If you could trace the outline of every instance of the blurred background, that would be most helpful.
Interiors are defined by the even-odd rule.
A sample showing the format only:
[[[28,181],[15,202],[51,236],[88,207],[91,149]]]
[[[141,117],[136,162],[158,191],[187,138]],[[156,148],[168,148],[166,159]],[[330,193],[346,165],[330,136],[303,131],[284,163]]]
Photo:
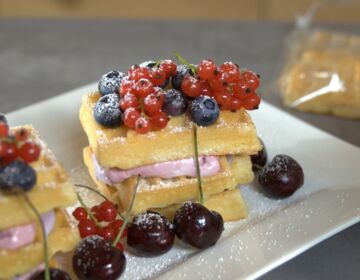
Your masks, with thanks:
[[[299,1],[277,0],[224,0],[220,1],[216,0],[184,0],[180,1],[170,0],[166,1],[162,0],[136,0],[132,1],[116,0],[27,0],[0,0],[0,17],[25,17],[48,18],[101,18],[144,19],[171,19],[230,20],[251,20],[292,21],[296,15],[303,13],[310,5],[316,3],[323,2],[326,4],[317,15],[316,20],[328,22],[360,22],[360,1],[357,0],[327,1],[303,0]]]

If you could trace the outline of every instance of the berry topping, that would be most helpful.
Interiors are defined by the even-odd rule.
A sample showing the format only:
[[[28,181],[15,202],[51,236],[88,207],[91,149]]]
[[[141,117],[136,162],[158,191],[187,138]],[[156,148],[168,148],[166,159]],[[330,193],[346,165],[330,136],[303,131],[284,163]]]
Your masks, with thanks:
[[[18,151],[18,156],[26,162],[29,163],[31,163],[38,160],[40,156],[41,150],[39,146],[39,145],[36,144],[31,142],[25,142],[20,148]]]
[[[171,89],[167,90],[164,96],[164,101],[163,108],[162,106],[163,111],[172,116],[178,116],[184,113],[187,109],[188,103],[187,99],[184,94],[180,91],[175,89]]]
[[[168,59],[166,60],[162,60],[160,64],[160,68],[161,68],[165,71],[167,79],[169,77],[175,76],[177,73],[177,68],[176,64],[172,61]]]
[[[9,127],[7,123],[5,122],[0,122],[0,137],[7,137],[9,134]]]
[[[199,80],[192,76],[188,75],[184,77],[181,84],[181,89],[187,96],[192,97],[196,97],[200,95],[201,85]]]
[[[150,94],[144,98],[144,109],[147,114],[151,115],[157,112],[159,112],[163,104],[163,99],[162,99],[154,93]]]
[[[0,113],[0,122],[3,123],[7,124],[8,126],[8,121],[4,114]]]
[[[151,128],[149,119],[148,119],[144,117],[139,117],[135,122],[135,131],[141,134],[145,134],[149,132]]]
[[[29,190],[35,185],[36,181],[36,173],[33,168],[24,162],[20,160],[16,160],[11,163],[0,170],[0,189],[8,191],[19,189],[25,191]]]
[[[262,187],[265,193],[271,196],[284,198],[291,195],[304,184],[304,174],[302,169],[300,165],[294,159],[289,156],[285,155],[278,155],[273,158],[271,162],[262,169],[259,174],[259,183]]]
[[[129,108],[127,109],[126,109],[123,115],[123,121],[126,126],[133,129],[135,128],[136,121],[140,118],[141,114],[140,113],[137,109],[133,108]]]
[[[118,93],[120,85],[122,80],[125,76],[125,74],[116,70],[107,73],[102,76],[99,82],[98,87],[99,92],[103,95],[105,95],[113,93]]]
[[[160,130],[166,127],[167,123],[168,123],[169,119],[166,113],[162,111],[159,111],[151,116],[150,122],[151,124],[151,128],[154,130]]]
[[[51,280],[71,280],[71,278],[69,274],[62,270],[55,268],[51,268],[49,269],[50,273],[50,276]],[[37,273],[32,276],[29,280],[44,280],[45,278],[45,270],[42,271]]]
[[[137,81],[134,86],[134,92],[138,97],[143,98],[150,94],[154,92],[154,87],[153,85],[149,79],[141,79]]]
[[[10,142],[0,142],[0,166],[8,165],[16,159],[18,155],[18,149],[16,143]]]
[[[77,207],[72,213],[72,214],[77,221],[79,221],[87,219],[88,217],[87,211],[82,207]]]
[[[97,228],[95,224],[92,220],[88,219],[83,219],[79,222],[78,227],[81,239],[82,238],[84,238],[88,236],[95,235],[97,232]]]
[[[130,73],[129,72],[130,78],[130,79],[136,82],[142,79],[150,79],[151,75],[151,70],[149,68],[145,67],[138,67]]]
[[[20,129],[15,132],[15,137],[16,141],[20,142],[22,141],[26,141],[28,139],[29,135],[29,133],[27,129],[23,128]]]
[[[251,71],[245,71],[241,73],[241,78],[243,81],[246,87],[250,89],[252,91],[254,91],[259,87],[260,83],[260,76],[255,73]]]
[[[217,70],[218,71],[215,63],[214,62],[214,61],[207,59],[201,61],[198,67],[198,74],[200,79],[205,80],[209,80],[214,79],[217,74]]]
[[[107,222],[111,222],[115,220],[117,214],[117,210],[114,204],[110,201],[105,201],[101,203],[98,210],[99,220],[102,221]]]
[[[220,66],[220,70],[223,72],[225,81],[230,84],[236,82],[240,77],[240,72],[239,67],[235,64],[231,62],[225,62]]]
[[[134,93],[135,82],[134,81],[129,79],[129,76],[125,76],[127,77],[124,77],[121,83],[119,91],[120,92],[120,96],[123,96],[128,93]]]
[[[132,223],[128,228],[128,232],[127,243],[130,248],[138,255],[143,256],[157,256],[165,253],[170,250],[174,242],[175,234],[173,230],[173,225],[163,216],[156,212],[148,211],[148,212],[137,215],[134,219]]]
[[[214,123],[215,123],[219,116],[219,109],[218,105],[214,99],[210,97],[206,96],[199,96],[192,101],[189,107],[189,112],[191,120],[197,124],[198,125],[204,126],[208,126]]]
[[[185,202],[176,212],[174,218],[174,222],[175,232],[179,239],[180,239],[184,242],[201,249],[209,247],[215,244],[220,237],[224,229],[223,224],[223,220],[220,214],[214,211],[209,210],[201,204],[190,202]]]
[[[118,279],[124,270],[126,265],[126,260],[123,252],[115,247],[112,247],[110,242],[99,236],[94,235],[86,238],[81,241],[75,250],[72,261],[73,270],[80,280],[100,280],[104,279],[109,280],[113,280]]]
[[[98,124],[102,125],[109,128],[120,126],[122,122],[121,119],[121,113],[119,101],[119,96],[116,94],[112,93],[101,97],[96,104],[94,110],[94,117]]]
[[[259,139],[262,145],[262,149],[256,154],[255,155],[251,155],[252,169],[255,172],[259,171],[261,169],[266,165],[267,161],[267,153],[266,148],[264,142],[260,139]]]
[[[124,111],[129,108],[137,108],[139,105],[138,98],[133,94],[129,92],[128,91],[120,100],[120,108]]]
[[[194,73],[185,65],[182,64],[177,66],[177,72],[175,76],[173,76],[171,80],[172,86],[174,89],[181,90],[181,87],[182,81],[186,75],[192,75],[196,74]]]

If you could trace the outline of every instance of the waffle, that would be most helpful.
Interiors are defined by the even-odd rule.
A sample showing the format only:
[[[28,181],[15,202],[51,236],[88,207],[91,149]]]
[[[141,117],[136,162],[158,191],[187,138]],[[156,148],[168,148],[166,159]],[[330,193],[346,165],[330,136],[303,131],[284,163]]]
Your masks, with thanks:
[[[134,204],[132,210],[133,214],[139,213],[151,208],[163,208],[173,204],[178,204],[187,200],[191,200],[195,198],[199,195],[198,191],[197,178],[178,177],[171,179],[164,179],[152,177],[153,178],[141,178],[139,184]],[[251,182],[254,177],[252,170],[251,162],[249,156],[239,157],[241,156],[235,156],[230,164],[224,155],[220,160],[221,171],[215,175],[202,178],[202,183],[204,195],[208,196],[228,190],[234,189],[239,184],[245,184]],[[120,203],[124,209],[128,209],[132,197],[134,192],[137,179],[136,176],[129,178],[122,183],[115,186],[116,192],[114,187],[109,187],[104,183],[97,180],[95,174],[92,157],[92,152],[90,147],[86,147],[83,154],[85,163],[93,180],[95,181],[101,192],[111,198],[115,199],[119,198]]]
[[[73,186],[68,180],[68,178],[63,168],[58,162],[51,151],[47,147],[44,142],[39,139],[38,133],[34,130],[32,126],[25,126],[24,128],[28,129],[33,140],[41,145],[42,152],[39,160],[31,165],[35,170],[37,174],[37,181],[35,186],[32,190],[28,192],[29,199],[33,202],[37,209],[41,213],[45,213],[55,208],[59,208],[68,206],[76,202],[76,195]],[[34,214],[21,196],[11,195],[5,195],[0,192],[0,231],[17,225],[29,223],[36,219]],[[15,130],[20,128],[14,128]]]
[[[281,76],[279,82],[284,104],[304,111],[326,114],[331,114],[342,117],[349,118],[360,118],[360,37],[343,34],[317,31],[313,33],[305,42],[301,50],[293,50],[292,55]]]
[[[37,175],[36,185],[31,190],[27,192],[28,197],[41,215],[54,209],[56,216],[56,220],[55,225],[48,237],[48,249],[49,259],[53,257],[58,251],[66,252],[72,250],[78,242],[79,239],[77,230],[71,228],[66,218],[66,213],[59,209],[76,203],[76,196],[73,185],[69,182],[64,170],[39,136],[32,126],[25,126],[21,127],[12,128],[13,132],[20,129],[26,128],[29,133],[29,138],[41,146],[41,152],[39,160],[31,164]],[[0,250],[0,279],[12,279],[13,277],[25,274],[44,262],[43,249],[43,242],[39,223],[37,218],[22,196],[2,193],[0,191],[0,231],[5,230],[12,227],[35,222],[36,232],[35,240],[31,243],[13,250],[9,249],[4,249]]]
[[[12,278],[26,273],[42,263],[43,263],[43,245],[41,235],[39,231],[39,225],[37,225],[38,229],[38,233],[35,241],[28,245],[15,250],[0,250],[0,279],[12,279]],[[64,252],[71,251],[79,241],[77,231],[71,228],[66,218],[66,214],[59,210],[56,210],[56,223],[53,230],[48,237],[48,250],[49,258],[51,258],[58,252]]]
[[[210,196],[204,201],[204,206],[211,210],[218,211],[216,212],[220,213],[224,221],[225,222],[234,221],[246,218],[248,213],[245,203],[238,188],[234,188],[236,189],[226,191],[216,194]],[[162,208],[156,208],[150,209],[160,213],[165,216],[170,220],[173,220],[174,215],[176,211],[182,204],[177,204]]]
[[[159,131],[153,131],[146,134],[139,134],[134,131],[124,126],[108,129],[97,124],[93,116],[93,109],[96,102],[100,97],[100,93],[92,93],[84,96],[80,112],[80,121],[88,137],[90,145],[100,165],[104,167],[116,167],[122,169],[129,169],[150,164],[192,157],[194,152],[193,141],[192,124],[185,115],[170,118],[171,119],[165,128]],[[240,110],[236,112],[221,111],[220,116],[215,124],[207,127],[198,127],[199,154],[204,155],[225,155],[234,154],[249,155],[254,154],[261,149],[261,145],[257,137],[255,127],[250,117],[245,110]]]

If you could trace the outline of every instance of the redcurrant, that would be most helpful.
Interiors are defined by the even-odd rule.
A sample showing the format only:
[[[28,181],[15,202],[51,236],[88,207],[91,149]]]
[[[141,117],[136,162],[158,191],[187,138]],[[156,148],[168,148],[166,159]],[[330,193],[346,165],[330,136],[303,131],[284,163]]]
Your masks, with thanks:
[[[137,81],[134,88],[134,93],[139,97],[143,98],[150,94],[154,92],[154,87],[150,80],[146,79],[141,79]]]
[[[196,78],[192,76],[188,75],[183,78],[181,85],[181,90],[188,96],[192,97],[196,97],[200,95],[200,86],[201,88],[200,81]]]
[[[135,131],[141,134],[144,134],[150,131],[151,127],[150,128],[150,123],[148,119],[144,117],[140,117],[136,120],[135,125]]]
[[[133,94],[128,92],[120,100],[120,108],[124,111],[129,108],[135,108],[139,105],[137,97]]]
[[[217,69],[216,65],[213,60],[208,59],[206,59],[201,61],[198,67],[198,74],[201,80],[210,80],[215,78],[217,74]]]
[[[137,120],[138,120],[141,115],[139,111],[137,109],[133,108],[130,108],[126,109],[123,115],[123,120],[125,125],[129,128],[135,128],[135,124]]]
[[[40,156],[41,150],[41,149],[37,144],[30,142],[25,142],[20,148],[18,152],[18,156],[22,158],[25,162],[30,163],[38,160]]]
[[[165,112],[161,111],[160,111],[152,115],[150,122],[151,120],[151,127],[155,130],[160,130],[166,127],[167,124],[169,120],[168,116]]]
[[[77,207],[72,213],[72,214],[77,221],[80,221],[88,218],[88,215],[86,210],[82,207]]]
[[[97,232],[97,228],[95,224],[92,220],[86,219],[79,221],[78,227],[81,239],[91,235],[95,235]]]

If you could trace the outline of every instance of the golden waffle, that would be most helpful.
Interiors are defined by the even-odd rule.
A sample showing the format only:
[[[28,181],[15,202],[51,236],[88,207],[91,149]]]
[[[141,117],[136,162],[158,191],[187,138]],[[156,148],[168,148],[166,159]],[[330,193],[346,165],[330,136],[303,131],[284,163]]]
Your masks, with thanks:
[[[164,179],[154,177],[150,178],[141,178],[139,184],[135,201],[133,206],[132,213],[135,214],[142,212],[150,208],[162,208],[174,204],[178,204],[188,200],[194,199],[199,195],[198,191],[197,178],[179,177],[171,179]],[[251,182],[254,177],[251,162],[249,156],[234,156],[230,165],[224,155],[220,160],[221,171],[217,175],[202,177],[202,183],[204,195],[208,196],[228,190],[234,189],[239,184],[245,184]],[[114,188],[108,186],[104,183],[97,180],[95,174],[92,157],[92,153],[90,147],[84,148],[84,161],[89,170],[91,176],[98,186],[102,193],[110,197],[118,196],[121,204],[124,209],[128,209],[132,197],[134,192],[137,178],[134,176],[126,180],[121,184],[116,185],[117,195],[114,191]]]
[[[166,127],[159,131],[153,131],[146,134],[139,134],[123,125],[118,128],[105,128],[97,124],[93,116],[93,109],[96,102],[100,97],[100,93],[92,93],[84,96],[80,112],[80,121],[88,137],[90,145],[100,165],[104,167],[117,167],[121,169],[128,169],[160,162],[193,157],[194,151],[193,142],[192,124],[185,115],[176,117],[172,117]],[[247,155],[254,154],[261,149],[261,145],[256,135],[256,129],[249,116],[245,110],[240,110],[234,113],[229,111],[221,111],[220,116],[215,124],[207,127],[198,127],[199,155],[219,155],[238,154]]]
[[[16,276],[25,274],[34,268],[43,263],[44,258],[43,253],[43,242],[38,229],[38,233],[35,241],[28,245],[15,250],[0,250],[0,279],[11,279]],[[54,228],[48,237],[48,254],[50,259],[58,252],[67,252],[73,249],[79,241],[77,229],[72,229],[69,224],[64,213],[59,210],[56,210],[56,222]]]
[[[337,33],[330,33],[318,31],[313,33],[305,43],[303,48],[298,52],[293,51],[293,56],[284,69],[279,82],[284,104],[288,106],[296,108],[300,110],[318,113],[332,114],[337,116],[349,118],[360,118],[360,37]]]
[[[35,170],[37,174],[37,181],[35,187],[28,192],[29,199],[33,202],[37,209],[41,213],[45,213],[55,208],[65,207],[74,204],[76,201],[76,196],[73,185],[68,180],[68,178],[63,168],[58,162],[51,151],[47,147],[44,142],[40,140],[38,134],[32,126],[22,127],[28,129],[32,139],[40,145],[42,150],[41,155],[39,160],[31,165]],[[11,227],[32,222],[36,217],[24,200],[22,196],[14,195],[5,195],[0,192],[0,231]],[[14,128],[15,130],[20,128]]]
[[[236,189],[226,191],[216,194],[210,196],[204,201],[204,206],[211,210],[218,211],[216,212],[220,213],[224,221],[225,222],[234,221],[246,218],[248,213],[245,203],[238,188],[234,188]],[[165,216],[170,220],[173,220],[174,215],[176,211],[182,204],[177,204],[162,208],[156,208],[150,209],[160,213]]]

